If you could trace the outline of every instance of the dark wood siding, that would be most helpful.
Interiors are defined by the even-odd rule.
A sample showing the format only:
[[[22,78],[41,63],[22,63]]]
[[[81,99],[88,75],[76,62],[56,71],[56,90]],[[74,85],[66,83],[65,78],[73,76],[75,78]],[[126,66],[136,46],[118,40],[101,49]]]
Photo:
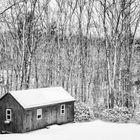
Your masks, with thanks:
[[[69,122],[72,122],[74,119],[74,102],[69,102],[67,103],[61,103],[64,104],[65,104],[65,114],[63,115],[60,114],[60,110],[61,104],[51,105],[52,106],[46,106],[34,108],[29,109],[25,111],[25,116],[24,131],[29,131],[38,129],[43,128],[49,125],[54,124],[61,124]],[[37,109],[42,109],[42,119],[38,120],[37,119]]]
[[[19,132],[23,132],[23,126],[24,114],[24,110],[20,105],[10,94],[6,94],[0,101],[0,130],[3,131],[8,131],[17,133]],[[12,119],[10,123],[9,124],[5,124],[4,122],[6,119],[6,109],[11,109],[12,113]]]
[[[57,112],[57,123],[60,124],[67,123],[68,122],[72,122],[74,119],[74,102],[66,102],[68,103],[63,103],[58,105],[59,110]],[[61,115],[60,110],[60,108],[62,104],[65,104],[65,114],[63,115]]]

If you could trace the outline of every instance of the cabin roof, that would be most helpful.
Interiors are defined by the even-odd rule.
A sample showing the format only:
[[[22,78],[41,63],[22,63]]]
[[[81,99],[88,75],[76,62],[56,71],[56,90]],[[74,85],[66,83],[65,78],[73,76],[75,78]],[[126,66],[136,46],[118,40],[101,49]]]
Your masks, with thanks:
[[[64,102],[75,101],[75,100],[66,90],[61,87],[51,87],[49,88],[44,88],[34,89],[24,90],[10,91],[9,94],[11,94],[19,103],[20,104],[24,107],[22,108],[28,109],[26,108],[31,108],[41,106],[50,105]]]

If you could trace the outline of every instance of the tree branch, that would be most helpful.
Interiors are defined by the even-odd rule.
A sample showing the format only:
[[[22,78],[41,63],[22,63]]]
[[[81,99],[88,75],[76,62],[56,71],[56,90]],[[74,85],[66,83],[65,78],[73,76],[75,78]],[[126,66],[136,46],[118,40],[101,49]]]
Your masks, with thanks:
[[[26,1],[24,0],[22,1],[20,1],[13,4],[1,12],[0,15],[4,14],[4,13],[16,5],[20,3]]]

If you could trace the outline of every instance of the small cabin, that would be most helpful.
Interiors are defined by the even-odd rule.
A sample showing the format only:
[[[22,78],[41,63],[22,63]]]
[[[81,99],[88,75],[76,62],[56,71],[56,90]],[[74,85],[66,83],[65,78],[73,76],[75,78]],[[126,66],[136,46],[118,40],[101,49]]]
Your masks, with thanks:
[[[25,132],[34,130],[44,128],[49,125],[56,124],[62,124],[75,121],[74,120],[74,103],[75,99],[65,90],[61,87],[52,87],[48,88],[32,89],[27,90],[11,91],[4,95],[0,100],[0,131],[18,133],[23,133]]]

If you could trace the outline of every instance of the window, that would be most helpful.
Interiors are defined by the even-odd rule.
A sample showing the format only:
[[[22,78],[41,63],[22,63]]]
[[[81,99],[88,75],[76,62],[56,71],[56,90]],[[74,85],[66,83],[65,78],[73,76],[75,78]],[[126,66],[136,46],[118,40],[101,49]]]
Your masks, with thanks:
[[[37,120],[43,119],[42,118],[42,109],[37,109]]]
[[[63,104],[61,105],[60,114],[63,115],[65,114],[65,104]]]
[[[11,110],[12,109],[6,109],[6,121],[11,121],[11,112],[12,114]]]

